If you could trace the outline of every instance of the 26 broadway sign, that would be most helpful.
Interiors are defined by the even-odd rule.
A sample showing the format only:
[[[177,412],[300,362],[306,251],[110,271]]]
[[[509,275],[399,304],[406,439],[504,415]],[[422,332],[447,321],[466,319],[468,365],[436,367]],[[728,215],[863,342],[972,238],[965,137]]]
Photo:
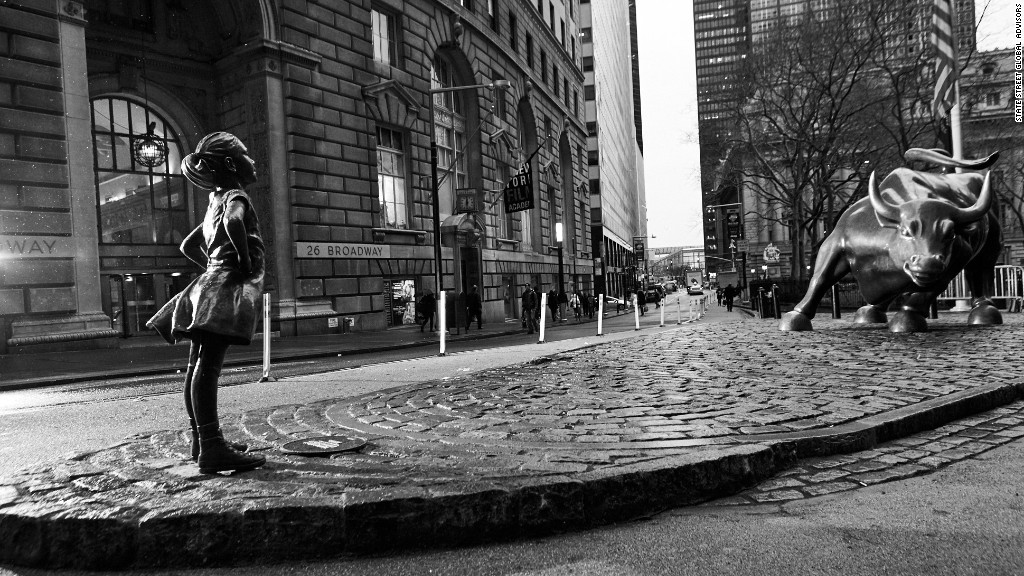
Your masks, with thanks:
[[[354,258],[390,258],[390,245],[312,242],[296,242],[296,258],[331,258],[335,259]]]
[[[11,258],[73,258],[75,254],[71,244],[71,237],[23,236],[16,236],[0,235],[0,259]]]
[[[528,159],[522,166],[512,177],[505,186],[504,193],[504,204],[506,213],[510,213],[534,208],[531,162]]]

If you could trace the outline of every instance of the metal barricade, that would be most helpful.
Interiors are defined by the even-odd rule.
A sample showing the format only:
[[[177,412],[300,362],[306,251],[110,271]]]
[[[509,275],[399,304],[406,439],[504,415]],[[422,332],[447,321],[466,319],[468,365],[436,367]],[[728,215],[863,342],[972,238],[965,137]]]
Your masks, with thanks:
[[[997,265],[994,270],[992,299],[997,301],[997,306],[1002,301],[1003,307],[1009,312],[1021,312],[1024,307],[1024,267],[1009,265]],[[950,283],[944,291],[938,296],[936,300],[954,300],[969,301],[972,297],[963,271],[961,271]]]

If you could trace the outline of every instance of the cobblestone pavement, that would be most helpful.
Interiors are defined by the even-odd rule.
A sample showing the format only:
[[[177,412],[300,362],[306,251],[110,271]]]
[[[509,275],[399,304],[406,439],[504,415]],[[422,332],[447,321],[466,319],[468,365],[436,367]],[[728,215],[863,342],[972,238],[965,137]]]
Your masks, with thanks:
[[[777,476],[737,495],[707,503],[712,506],[791,501],[845,491],[929,473],[940,468],[975,456],[1024,436],[1024,402],[1018,401],[1003,407],[953,422],[935,429],[881,444],[875,448],[844,455],[810,458],[801,460],[797,466],[783,472]]]
[[[1019,399],[1019,344],[1024,328],[1020,315],[1007,315],[1005,326],[971,330],[950,318],[932,322],[929,333],[908,335],[819,319],[812,333],[779,332],[772,321],[685,325],[677,330],[579,350],[515,366],[316,404],[274,407],[223,418],[227,435],[267,454],[266,467],[237,475],[199,475],[179,430],[139,434],[115,446],[73,457],[56,467],[29,469],[0,482],[0,560],[32,565],[96,567],[216,563],[302,557],[444,543],[448,545],[594,525],[733,494],[783,471],[782,475],[730,500],[736,503],[811,496],[919,473],[1020,434],[1019,403],[969,427],[961,423],[886,444],[855,456],[836,456]],[[279,452],[285,442],[327,434],[354,434],[369,440],[361,452],[307,459]],[[791,468],[799,456],[833,455]]]

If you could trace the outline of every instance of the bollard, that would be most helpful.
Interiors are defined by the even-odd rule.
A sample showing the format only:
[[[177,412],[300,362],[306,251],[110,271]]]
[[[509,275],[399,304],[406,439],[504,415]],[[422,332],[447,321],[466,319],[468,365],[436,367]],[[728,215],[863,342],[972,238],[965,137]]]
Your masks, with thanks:
[[[693,308],[693,300],[690,298],[688,298],[688,322],[692,322],[694,313]]]
[[[634,309],[635,325],[635,331],[640,331],[639,310],[635,293],[631,298]]]
[[[832,305],[832,319],[840,319],[841,315],[839,297],[839,292],[838,285],[834,285],[831,287]]]
[[[678,326],[682,323],[681,318],[681,307],[680,298],[677,294],[676,301],[677,323]]]
[[[777,292],[778,288],[777,284],[772,284],[772,297],[774,309],[774,319],[781,319],[781,310],[778,299],[778,294]]]
[[[599,295],[598,310],[597,336],[601,336],[603,328],[604,306],[604,295],[603,293]]]
[[[276,381],[276,379],[270,376],[270,367],[271,361],[270,357],[271,349],[271,342],[270,319],[271,304],[270,293],[263,293],[263,370],[262,375],[258,382]]]
[[[547,307],[547,293],[541,293],[540,316],[539,337],[538,344],[544,343],[545,339],[546,311]]]
[[[767,318],[765,311],[764,301],[765,295],[764,297],[765,292],[763,287],[758,287],[758,294],[757,298],[759,311],[761,320]]]
[[[438,325],[440,338],[439,345],[439,356],[446,356],[446,336],[447,332],[446,321],[446,302],[445,293],[443,290],[439,292],[439,298],[437,304],[438,316]]]
[[[665,323],[665,318],[664,320],[666,306],[661,304],[660,309],[660,323],[659,327],[664,327]]]

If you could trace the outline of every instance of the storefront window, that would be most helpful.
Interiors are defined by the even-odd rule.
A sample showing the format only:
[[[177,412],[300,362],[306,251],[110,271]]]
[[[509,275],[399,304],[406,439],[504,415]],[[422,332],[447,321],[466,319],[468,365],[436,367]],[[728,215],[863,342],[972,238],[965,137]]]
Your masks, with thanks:
[[[190,230],[188,197],[191,187],[180,173],[182,146],[170,126],[155,112],[135,102],[118,98],[99,98],[92,101],[93,143],[98,199],[101,242],[108,244],[179,244]],[[151,137],[166,145],[167,155],[161,164],[149,167],[139,162],[132,153],[134,141],[147,133],[152,126]]]
[[[416,324],[415,313],[415,306],[417,297],[415,280],[411,279],[392,279],[385,283],[385,311],[388,327],[393,327]]]

